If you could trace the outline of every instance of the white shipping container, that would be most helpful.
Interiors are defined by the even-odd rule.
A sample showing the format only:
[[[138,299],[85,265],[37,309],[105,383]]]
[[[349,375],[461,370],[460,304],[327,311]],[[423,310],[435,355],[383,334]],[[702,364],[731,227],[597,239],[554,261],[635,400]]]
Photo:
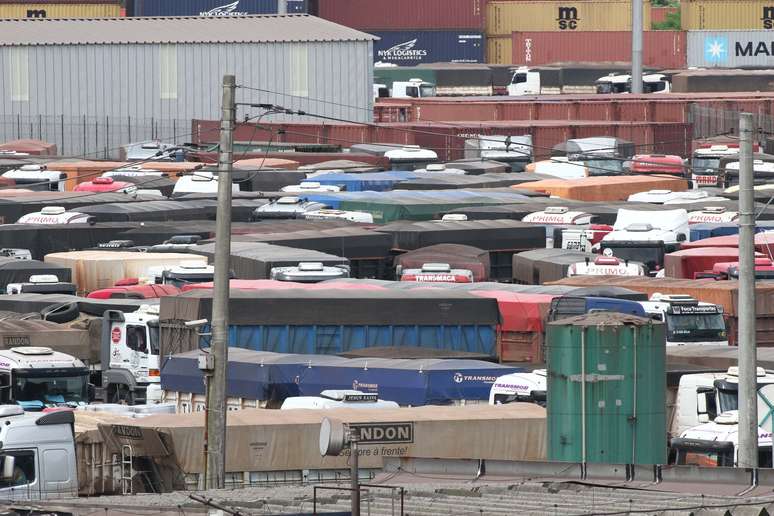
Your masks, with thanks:
[[[774,68],[774,34],[768,30],[734,30],[732,31],[688,31],[687,46],[687,67],[710,68]]]

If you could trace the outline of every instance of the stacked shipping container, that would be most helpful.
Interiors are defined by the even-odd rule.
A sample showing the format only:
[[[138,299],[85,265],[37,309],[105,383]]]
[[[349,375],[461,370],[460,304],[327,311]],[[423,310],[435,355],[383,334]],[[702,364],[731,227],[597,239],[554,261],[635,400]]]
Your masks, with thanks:
[[[134,16],[210,16],[214,17],[265,14],[276,14],[278,10],[278,0],[143,0],[127,0],[128,13]],[[308,13],[308,0],[287,0],[287,13]]]
[[[18,0],[1,0],[0,5],[0,19],[48,18],[88,18],[117,17],[121,15],[121,0],[79,0],[75,1],[61,0],[44,0],[36,2],[26,2]]]
[[[484,10],[485,0],[395,0],[378,2],[358,0],[319,0],[319,17],[379,36],[382,40],[374,42],[374,60],[404,66],[440,62],[479,63],[484,60]]]

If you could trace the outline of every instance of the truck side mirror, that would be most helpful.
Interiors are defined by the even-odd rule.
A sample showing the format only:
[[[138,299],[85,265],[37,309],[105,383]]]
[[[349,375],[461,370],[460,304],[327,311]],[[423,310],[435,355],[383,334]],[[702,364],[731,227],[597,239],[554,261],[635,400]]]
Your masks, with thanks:
[[[2,480],[9,480],[13,478],[15,469],[15,456],[11,455],[7,455],[3,457],[2,474]]]
[[[687,240],[687,236],[683,233],[678,233],[676,236],[676,241],[679,242],[684,242]]]
[[[697,409],[698,421],[701,423],[706,423],[710,421],[710,410],[709,404],[710,402],[709,397],[714,394],[714,389],[710,387],[697,387]]]

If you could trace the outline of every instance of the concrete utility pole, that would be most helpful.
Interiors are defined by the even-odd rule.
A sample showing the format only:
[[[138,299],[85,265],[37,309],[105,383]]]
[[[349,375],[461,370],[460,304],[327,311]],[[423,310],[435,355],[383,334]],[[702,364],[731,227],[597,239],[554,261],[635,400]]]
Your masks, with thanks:
[[[755,225],[753,180],[753,116],[749,113],[741,113],[740,118],[739,224],[739,278],[738,282],[739,316],[738,366],[739,370],[739,441],[738,466],[748,468],[758,467],[758,430],[756,359],[756,336],[754,246]]]
[[[631,92],[639,94],[643,93],[643,83],[642,79],[643,71],[643,0],[632,0],[632,36],[631,77]]]
[[[216,245],[214,265],[214,287],[211,325],[212,329],[211,346],[211,353],[214,359],[214,370],[209,391],[210,396],[207,402],[209,416],[207,426],[208,450],[207,459],[207,488],[223,488],[225,483],[226,433],[226,369],[228,357],[229,303],[229,282],[231,230],[233,135],[235,116],[235,75],[224,75],[223,80],[222,112],[218,169],[218,200],[216,216]]]
[[[351,486],[351,516],[360,516],[360,496],[359,473],[359,442],[360,438],[359,429],[350,426],[350,464]]]

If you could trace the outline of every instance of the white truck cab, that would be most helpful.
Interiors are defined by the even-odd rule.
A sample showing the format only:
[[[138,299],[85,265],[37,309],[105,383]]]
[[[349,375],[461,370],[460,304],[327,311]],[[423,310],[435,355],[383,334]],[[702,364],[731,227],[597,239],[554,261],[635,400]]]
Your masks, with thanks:
[[[172,194],[173,197],[189,194],[203,193],[216,194],[218,189],[218,176],[209,171],[195,171],[180,177],[176,182]],[[232,182],[232,193],[239,192],[239,185]]]
[[[214,265],[205,265],[196,261],[187,262],[183,261],[178,266],[163,268],[159,273],[154,266],[150,269],[156,274],[156,279],[155,283],[161,284],[170,285],[180,288],[187,284],[213,281],[214,277]]]
[[[53,225],[58,224],[67,224],[90,223],[94,222],[94,217],[86,214],[72,211],[72,212],[67,211],[64,207],[54,206],[48,206],[43,208],[40,212],[31,213],[24,215],[17,220],[17,224]]]
[[[298,409],[323,409],[346,408],[371,409],[399,408],[399,405],[393,401],[382,400],[378,398],[378,394],[366,393],[355,390],[325,390],[320,393],[320,396],[299,396],[286,398],[281,407],[281,410]]]
[[[530,70],[528,67],[520,67],[515,69],[510,82],[507,88],[508,96],[514,96],[537,95],[541,94],[541,80],[539,72]]]
[[[728,223],[736,221],[738,218],[739,213],[736,211],[728,211],[725,207],[719,206],[708,206],[700,210],[689,212],[688,217],[688,224],[705,223]]]
[[[6,288],[6,293],[10,295],[15,294],[33,293],[38,294],[61,294],[76,295],[76,285],[69,282],[61,282],[57,276],[52,274],[30,275],[28,282],[18,283],[9,283]]]
[[[32,260],[32,255],[30,249],[16,248],[0,248],[0,256],[9,258],[13,258],[19,260]]]
[[[254,210],[252,217],[252,221],[258,221],[264,219],[284,219],[303,218],[307,212],[317,211],[326,208],[324,204],[317,202],[307,201],[297,196],[283,196],[267,204],[260,206]]]
[[[102,327],[101,351],[102,383],[105,401],[109,403],[154,403],[161,400],[159,351],[160,337],[158,305],[142,305],[139,310],[132,312],[123,312],[116,310],[109,310],[104,313]]]
[[[286,186],[281,189],[282,192],[297,194],[310,193],[318,193],[339,192],[341,191],[341,187],[333,185],[323,185],[315,181],[303,181],[297,185],[290,185]]]
[[[436,97],[436,87],[433,83],[426,82],[418,78],[413,78],[408,81],[396,81],[392,83],[391,93],[390,96],[394,98],[417,98]]]
[[[515,402],[532,402],[545,406],[546,402],[547,382],[547,370],[543,369],[538,369],[531,372],[525,372],[513,373],[501,376],[496,379],[490,391],[489,405],[497,405]]]
[[[65,191],[65,183],[67,176],[64,172],[52,170],[48,170],[45,165],[23,165],[19,169],[7,171],[2,174],[2,177],[14,180],[18,188],[23,188],[38,191]]]
[[[461,269],[453,268],[447,263],[424,263],[421,268],[409,269],[400,269],[397,271],[400,276],[400,281],[436,283],[474,283],[473,273],[468,269]]]
[[[646,272],[643,264],[626,260],[620,260],[613,256],[597,256],[592,263],[589,259],[569,265],[567,277],[578,276],[601,275],[630,276],[644,276]]]
[[[401,148],[389,150],[384,153],[384,157],[388,159],[393,170],[413,170],[421,168],[425,168],[428,164],[438,162],[438,157],[436,152],[428,149],[424,149],[417,145],[406,145]]]
[[[655,292],[649,300],[641,303],[646,312],[655,320],[661,321],[666,324],[666,345],[728,345],[728,339],[722,306],[704,302],[700,302],[690,296],[684,295],[663,295]]]
[[[576,225],[585,225],[591,223],[593,215],[582,211],[570,211],[568,207],[555,206],[557,207],[547,207],[544,211],[530,213],[523,218],[522,222],[528,223],[545,224]]]
[[[597,93],[603,94],[618,93],[631,93],[631,75],[611,73],[596,80],[597,89]],[[671,92],[671,82],[668,76],[661,74],[645,74],[642,76],[643,86],[643,93],[667,93]]]
[[[667,189],[655,189],[630,195],[627,200],[629,202],[641,202],[655,204],[668,204],[687,203],[701,201],[705,201],[710,199],[708,192],[704,190],[692,190],[679,192],[675,192]]]
[[[72,407],[88,403],[93,395],[89,386],[89,371],[82,361],[70,355],[55,351],[47,347],[20,346],[0,351],[0,403],[16,403],[26,410],[41,410],[47,407],[64,406]]]
[[[70,410],[64,410],[47,413],[25,413],[22,408],[16,405],[0,405],[0,497],[4,500],[38,500],[74,497],[78,496],[78,484],[74,432],[74,413]]]
[[[552,176],[557,178],[569,180],[576,179],[581,179],[589,176],[588,166],[582,161],[576,161],[564,156],[556,156],[547,160],[539,161],[534,164],[534,173],[544,175]]]
[[[326,266],[320,262],[300,262],[297,266],[283,267],[273,267],[270,272],[270,279],[280,281],[284,281],[306,283],[316,283],[332,279],[336,279],[349,278],[349,268],[343,265],[337,266]]]
[[[670,446],[674,454],[674,464],[679,465],[690,465],[708,467],[738,467],[738,460],[739,438],[738,434],[739,426],[738,410],[732,410],[721,413],[712,421],[693,427],[682,432],[680,436],[671,440]],[[765,468],[772,468],[772,434],[758,426],[758,467]]]
[[[331,209],[321,209],[304,213],[304,218],[308,220],[321,220],[340,219],[358,223],[373,224],[374,220],[371,213],[356,211],[351,211]]]

